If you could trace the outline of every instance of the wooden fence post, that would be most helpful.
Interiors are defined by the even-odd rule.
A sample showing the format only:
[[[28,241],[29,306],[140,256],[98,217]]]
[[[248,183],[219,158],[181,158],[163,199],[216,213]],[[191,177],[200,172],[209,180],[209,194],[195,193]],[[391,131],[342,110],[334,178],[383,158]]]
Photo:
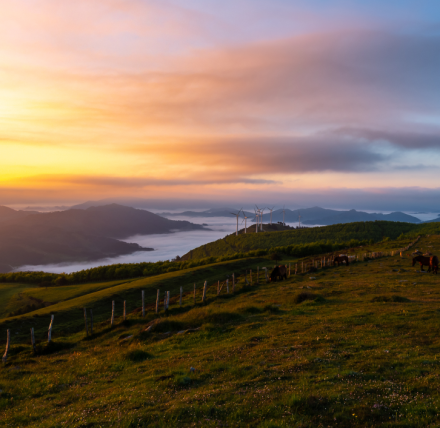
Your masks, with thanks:
[[[170,298],[170,291],[168,291],[167,294],[167,309],[169,308]]]
[[[227,293],[229,294],[229,279],[227,279],[226,282]]]
[[[142,298],[142,317],[145,317],[145,293],[143,289],[141,294]]]
[[[304,273],[304,261],[302,261],[302,273]]]
[[[5,364],[7,361],[8,354],[10,346],[10,331],[11,330],[7,329],[7,340],[5,352],[2,358],[2,362]]]
[[[51,321],[49,326],[48,335],[48,343],[50,343],[52,339],[52,331],[54,319],[54,315],[51,315]]]
[[[91,335],[93,335],[93,313],[91,308],[90,311],[90,321],[91,331]]]
[[[250,274],[249,272],[250,278],[250,285],[252,286],[253,285],[252,270],[251,268],[250,270]],[[246,283],[245,284],[246,286]]]
[[[160,291],[158,288],[157,292],[156,307],[156,315],[159,311],[160,297]]]
[[[183,288],[181,285],[180,290],[180,300],[179,302],[181,308],[182,305],[182,300]]]
[[[220,293],[220,282],[218,279],[217,290],[217,295],[221,294]]]
[[[111,326],[113,326],[114,322],[115,306],[115,301],[112,301],[112,306],[111,321]]]
[[[232,284],[233,282],[232,287],[232,293],[235,293],[235,275],[233,272],[232,277]]]
[[[87,316],[87,312],[86,308],[83,308],[84,313],[85,327],[86,332],[86,336],[88,336],[88,329]]]
[[[202,298],[202,302],[205,302],[206,300],[207,285],[207,281],[204,282],[203,293]]]
[[[34,353],[36,353],[36,346],[35,341],[34,328],[32,328],[30,329],[31,335],[31,343]]]
[[[298,268],[298,264],[295,264],[295,275],[297,275]]]
[[[194,305],[196,305],[196,285],[194,282]]]
[[[291,275],[291,263],[289,263],[289,278]]]
[[[125,322],[126,319],[126,302],[124,299],[123,304],[123,318]]]

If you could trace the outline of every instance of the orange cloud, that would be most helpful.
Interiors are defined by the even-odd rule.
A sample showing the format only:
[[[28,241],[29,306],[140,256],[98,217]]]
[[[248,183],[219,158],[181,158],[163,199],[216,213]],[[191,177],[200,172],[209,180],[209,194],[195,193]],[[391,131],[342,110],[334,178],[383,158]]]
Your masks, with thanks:
[[[3,4],[0,33],[0,117],[1,135],[0,181],[6,193],[18,189],[27,194],[45,189],[62,197],[62,188],[68,188],[71,195],[146,191],[161,194],[167,190],[177,193],[184,187],[190,192],[208,188],[215,192],[233,187],[278,186],[289,189],[294,180],[303,180],[303,188],[319,187],[322,181],[345,180],[348,175],[353,186],[370,185],[373,171],[378,183],[387,172],[395,182],[423,184],[438,155],[438,123],[425,124],[412,118],[434,117],[440,108],[436,90],[440,70],[436,55],[440,47],[439,37],[424,32],[409,34],[341,29],[237,45],[215,44],[209,25],[222,25],[206,14],[172,6],[166,2],[128,0],[61,2],[37,0],[30,9],[22,0],[6,0]],[[429,154],[429,162],[408,156],[415,146]],[[421,173],[417,176],[400,177],[401,172],[413,168]]]

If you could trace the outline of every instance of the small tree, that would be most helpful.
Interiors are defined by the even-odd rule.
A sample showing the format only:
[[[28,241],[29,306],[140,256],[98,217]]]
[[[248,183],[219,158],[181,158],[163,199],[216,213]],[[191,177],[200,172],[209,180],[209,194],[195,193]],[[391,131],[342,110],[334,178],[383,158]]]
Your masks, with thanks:
[[[269,256],[270,260],[274,260],[276,263],[276,265],[278,261],[282,260],[282,256],[278,253],[274,252],[276,253],[273,253]]]

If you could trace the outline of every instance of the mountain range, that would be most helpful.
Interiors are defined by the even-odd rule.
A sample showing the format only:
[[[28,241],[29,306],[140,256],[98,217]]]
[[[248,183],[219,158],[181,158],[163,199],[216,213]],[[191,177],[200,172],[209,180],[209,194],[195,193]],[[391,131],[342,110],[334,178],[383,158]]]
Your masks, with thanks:
[[[272,222],[281,222],[294,223],[299,221],[299,216],[301,216],[301,224],[310,225],[329,225],[362,221],[368,221],[383,220],[415,223],[419,223],[422,221],[416,217],[400,212],[396,212],[388,214],[376,213],[369,213],[355,210],[343,211],[328,209],[317,207],[297,209],[296,210],[284,209],[284,216],[283,209],[274,210],[272,214]],[[187,211],[176,213],[163,212],[159,214],[166,217],[183,216],[196,218],[199,217],[232,217],[231,213],[237,213],[237,209],[224,207],[226,208],[215,208],[203,211]],[[255,221],[255,215],[253,212],[245,211],[240,216],[246,215],[251,221]],[[266,207],[266,214],[263,215],[263,223],[270,223],[271,217]]]
[[[0,207],[0,272],[8,272],[19,266],[78,261],[94,260],[142,251],[152,251],[152,248],[143,248],[137,244],[120,241],[134,235],[140,234],[145,235],[199,229],[204,229],[203,226],[184,221],[176,221],[167,219],[147,211],[114,204],[105,206],[93,207],[86,209],[74,209],[49,213],[41,213],[26,211],[17,211],[7,207]]]

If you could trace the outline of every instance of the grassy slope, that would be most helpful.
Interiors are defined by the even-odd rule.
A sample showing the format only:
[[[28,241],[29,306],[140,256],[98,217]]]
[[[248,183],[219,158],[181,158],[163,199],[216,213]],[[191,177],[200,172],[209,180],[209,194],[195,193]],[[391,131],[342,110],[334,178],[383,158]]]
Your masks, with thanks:
[[[0,319],[6,316],[11,310],[11,304],[12,300],[17,301],[19,300],[19,295],[26,290],[35,286],[31,284],[0,284]]]
[[[83,331],[60,337],[57,327],[72,323],[63,307],[69,302],[59,303],[55,329],[58,352],[46,355],[33,356],[28,345],[19,345],[21,335],[13,335],[14,343],[8,363],[0,369],[0,419],[5,426],[72,427],[192,426],[196,424],[203,426],[256,427],[379,426],[422,427],[439,424],[440,389],[439,288],[439,276],[419,273],[410,266],[410,259],[389,258],[321,270],[312,281],[308,275],[293,276],[286,282],[249,287],[247,291],[238,287],[236,295],[217,298],[210,292],[207,306],[193,306],[192,295],[185,295],[183,309],[172,303],[168,316],[161,314],[160,322],[151,333],[142,333],[147,323],[155,317],[150,310],[145,321],[134,313],[110,330],[107,323],[97,325],[94,337],[85,340]],[[141,287],[187,283],[192,272],[178,272],[155,279],[151,278],[117,286],[120,298],[127,298],[134,287],[138,295]],[[231,263],[196,269],[194,276],[221,275],[231,270]],[[417,246],[438,253],[440,249],[440,236],[424,238]],[[324,301],[295,303],[298,292],[309,291],[324,297]],[[82,303],[100,302],[97,293],[107,292],[103,290],[71,301],[79,309]],[[395,295],[408,298],[409,302],[372,302],[375,298]],[[10,320],[11,327],[20,328],[30,320],[24,316]],[[176,334],[180,329],[202,326],[201,330],[187,334]],[[73,349],[62,349],[62,343],[71,345]]]
[[[25,306],[39,301],[47,305],[52,305],[56,303],[73,299],[105,289],[108,290],[117,285],[131,282],[134,280],[119,280],[117,281],[111,281],[96,283],[82,284],[69,286],[51,287],[44,288],[29,284],[20,288],[16,288],[15,293],[11,294],[9,298],[9,303],[5,305],[2,311],[0,309],[0,318],[6,318],[11,313]],[[14,291],[14,284],[3,284]],[[1,294],[2,299],[8,297]]]
[[[269,249],[275,247],[302,244],[321,241],[342,242],[348,241],[352,239],[363,240],[371,240],[378,241],[385,237],[395,239],[403,233],[416,233],[427,225],[416,225],[408,223],[403,223],[383,221],[375,222],[361,222],[303,229],[288,231],[265,233],[240,234],[237,236],[233,234],[226,237],[199,247],[186,254],[182,259],[199,259],[214,256],[228,255],[240,252],[245,252],[256,249]],[[433,226],[440,230],[440,222]]]

